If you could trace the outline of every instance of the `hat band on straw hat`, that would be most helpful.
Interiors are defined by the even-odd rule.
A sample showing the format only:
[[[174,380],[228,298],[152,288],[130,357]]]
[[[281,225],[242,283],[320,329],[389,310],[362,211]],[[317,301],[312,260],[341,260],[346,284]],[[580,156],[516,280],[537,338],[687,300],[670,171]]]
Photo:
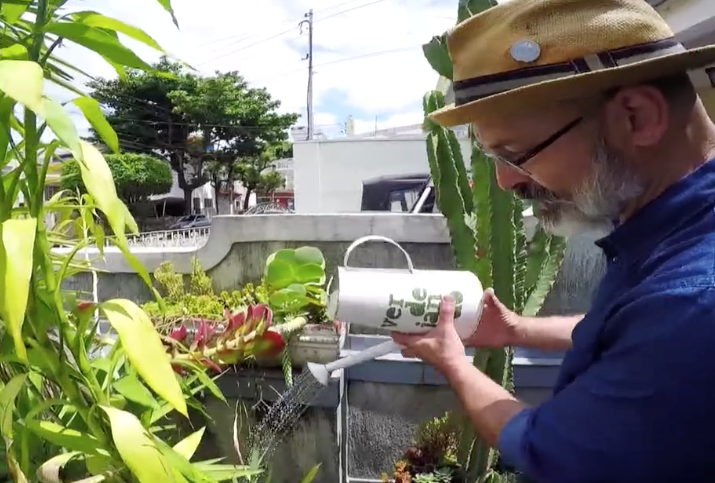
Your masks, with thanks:
[[[682,53],[687,51],[684,46],[672,38],[651,42],[603,52],[561,63],[535,66],[468,79],[455,81],[453,85],[456,106],[462,105],[511,90],[528,86],[534,84],[627,65],[633,63],[649,60],[667,55]]]

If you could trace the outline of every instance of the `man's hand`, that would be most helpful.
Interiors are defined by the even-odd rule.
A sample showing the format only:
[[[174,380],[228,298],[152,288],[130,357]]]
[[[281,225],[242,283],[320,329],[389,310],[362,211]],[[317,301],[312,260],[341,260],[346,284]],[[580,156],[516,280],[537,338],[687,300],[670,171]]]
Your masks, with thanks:
[[[465,347],[486,348],[502,348],[507,346],[516,345],[519,336],[518,332],[519,328],[520,317],[515,313],[507,308],[495,295],[493,289],[489,288],[484,292],[483,303],[483,308],[479,324],[475,332],[468,338],[463,341]]]
[[[454,367],[465,363],[465,348],[454,326],[455,300],[450,296],[446,296],[441,302],[437,326],[426,334],[415,335],[393,332],[392,336],[394,341],[406,348],[402,352],[405,357],[416,357],[428,363],[444,374]]]

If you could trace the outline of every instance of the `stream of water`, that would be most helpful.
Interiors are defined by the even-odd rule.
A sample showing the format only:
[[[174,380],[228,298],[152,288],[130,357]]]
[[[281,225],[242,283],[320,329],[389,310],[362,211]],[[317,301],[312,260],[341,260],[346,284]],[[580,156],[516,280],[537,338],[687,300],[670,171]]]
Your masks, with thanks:
[[[294,379],[293,384],[270,408],[261,421],[252,431],[249,454],[259,456],[265,463],[281,441],[287,434],[310,405],[318,396],[324,386],[318,382],[309,370],[304,369],[302,373]]]

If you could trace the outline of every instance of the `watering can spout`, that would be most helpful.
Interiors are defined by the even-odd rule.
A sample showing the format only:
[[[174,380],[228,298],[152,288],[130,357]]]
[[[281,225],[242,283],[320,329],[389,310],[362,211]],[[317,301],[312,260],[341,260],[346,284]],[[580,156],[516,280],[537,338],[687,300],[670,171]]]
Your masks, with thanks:
[[[329,383],[330,373],[325,365],[316,363],[308,362],[307,367],[317,381],[324,386],[328,386]]]
[[[322,385],[327,386],[329,382],[330,374],[336,370],[343,369],[383,356],[396,351],[401,350],[402,347],[391,340],[378,344],[367,349],[324,365],[313,363],[308,363],[307,367],[313,375]]]

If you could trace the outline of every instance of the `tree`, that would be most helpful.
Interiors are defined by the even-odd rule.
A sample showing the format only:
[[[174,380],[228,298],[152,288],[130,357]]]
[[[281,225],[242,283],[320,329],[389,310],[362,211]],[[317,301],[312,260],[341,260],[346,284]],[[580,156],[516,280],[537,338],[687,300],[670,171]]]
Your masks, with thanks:
[[[271,195],[275,191],[281,188],[285,187],[285,177],[277,171],[270,170],[263,173],[256,188],[257,195],[258,194],[266,196]]]
[[[168,193],[171,189],[173,180],[170,166],[163,160],[153,156],[138,153],[106,154],[106,160],[112,173],[116,187],[118,197],[124,201],[133,212],[142,211],[150,196]],[[74,160],[63,162],[60,186],[63,189],[86,191],[81,175],[79,164]]]
[[[89,84],[93,96],[109,109],[107,119],[119,136],[120,145],[124,151],[155,153],[166,157],[178,175],[179,187],[183,190],[186,207],[190,209],[192,191],[209,181],[208,163],[229,166],[238,161],[254,158],[288,139],[287,130],[299,117],[295,114],[281,114],[277,112],[281,102],[273,99],[265,89],[250,87],[238,72],[218,73],[209,77],[200,77],[184,68],[181,64],[162,59],[153,72],[129,71],[125,79],[99,79]]]
[[[243,203],[243,210],[247,209],[250,195],[254,191],[261,194],[269,194],[284,185],[285,181],[280,173],[273,171],[273,161],[281,158],[292,157],[292,145],[286,142],[269,145],[257,156],[242,159],[235,168],[235,179],[241,182],[246,191]]]

